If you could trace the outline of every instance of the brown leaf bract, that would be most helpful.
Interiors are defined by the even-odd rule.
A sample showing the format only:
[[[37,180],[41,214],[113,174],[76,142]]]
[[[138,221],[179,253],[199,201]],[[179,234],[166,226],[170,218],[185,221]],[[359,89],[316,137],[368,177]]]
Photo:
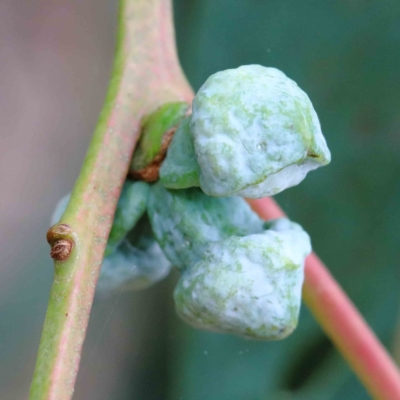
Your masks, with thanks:
[[[153,160],[144,168],[140,170],[135,171],[131,171],[130,176],[135,179],[151,183],[157,181],[159,178],[159,170],[166,156],[167,151],[170,144],[172,140],[174,134],[177,128],[175,127],[167,131],[164,135],[162,139],[161,147],[159,152]]]

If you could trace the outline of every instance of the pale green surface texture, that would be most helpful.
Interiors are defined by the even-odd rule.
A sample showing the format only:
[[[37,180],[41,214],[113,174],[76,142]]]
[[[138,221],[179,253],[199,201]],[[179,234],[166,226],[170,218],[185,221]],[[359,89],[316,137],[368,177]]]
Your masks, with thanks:
[[[151,229],[147,215],[145,215],[136,226],[112,254],[108,255],[103,261],[100,275],[97,287],[98,293],[107,294],[116,291],[141,290],[153,285],[167,276],[171,269],[171,265],[164,255],[161,249],[155,240]]]
[[[105,253],[106,256],[112,253],[125,237],[134,227],[143,214],[145,213],[149,191],[149,185],[144,182],[139,182],[125,181],[117,206],[112,227],[109,236]]]
[[[148,204],[148,212],[155,237],[167,257],[174,266],[183,269],[193,264],[201,259],[207,243],[221,240],[233,236],[243,236],[263,231],[263,223],[242,198],[236,197],[220,199],[207,196],[199,188],[192,188],[184,190],[169,190],[164,188],[160,182],[151,186]]]
[[[256,198],[273,195],[302,181],[308,172],[330,162],[330,154],[321,130],[317,115],[308,96],[290,79],[279,70],[258,65],[248,65],[219,72],[209,77],[197,93],[193,103],[193,111],[191,121],[191,129],[197,161],[200,167],[200,187],[209,195],[219,197],[235,195]]]
[[[274,221],[266,232],[242,237],[232,237],[218,242],[210,243],[203,255],[201,261],[190,267],[183,273],[174,293],[177,313],[187,322],[197,328],[226,333],[232,333],[248,338],[263,340],[281,339],[289,335],[297,325],[301,301],[301,290],[304,277],[304,259],[312,251],[309,237],[298,224],[283,219]]]
[[[164,186],[170,189],[181,189],[200,186],[199,177],[200,170],[196,159],[193,140],[190,130],[190,117],[187,117],[178,128],[168,149],[167,156],[160,169],[160,180]]]

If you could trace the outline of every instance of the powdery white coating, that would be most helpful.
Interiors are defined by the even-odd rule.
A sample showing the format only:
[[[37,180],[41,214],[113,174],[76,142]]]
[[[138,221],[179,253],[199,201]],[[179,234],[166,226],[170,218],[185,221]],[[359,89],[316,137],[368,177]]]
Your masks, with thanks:
[[[289,257],[289,258],[294,260],[303,258],[310,254],[312,250],[311,245],[310,237],[298,223],[293,222],[286,218],[278,218],[280,219],[271,220],[264,223],[264,226],[266,230],[264,233],[268,235],[272,232],[276,232],[283,235],[287,239],[281,243],[283,253]]]
[[[256,215],[242,198],[238,197],[219,199],[205,195],[200,189],[194,188],[179,190],[167,190],[160,182],[151,186],[148,203],[148,213],[155,237],[167,257],[174,266],[183,269],[193,264],[201,259],[207,243],[221,240],[233,236],[242,236],[263,231],[263,221]]]
[[[104,258],[97,287],[98,293],[105,294],[113,292],[117,290],[141,290],[153,285],[166,277],[169,273],[171,269],[171,265],[164,255],[161,249],[151,236],[145,235],[140,238],[139,243],[132,244],[126,239],[119,245],[117,251]]]
[[[303,164],[293,164],[286,167],[276,173],[269,175],[264,181],[257,185],[249,186],[236,194],[248,198],[257,198],[267,196],[272,196],[286,189],[287,188],[295,186],[301,182],[309,172],[322,166],[312,160],[308,160]],[[263,195],[259,196],[261,192]]]
[[[165,187],[172,189],[180,189],[199,186],[199,167],[196,160],[193,142],[193,139],[190,132],[190,117],[187,117],[181,124],[176,131],[174,135],[171,143],[168,149],[167,155],[160,170],[160,180]]]
[[[209,195],[219,197],[238,195],[256,198],[273,195],[302,181],[308,172],[330,162],[330,153],[322,133],[317,115],[308,96],[290,79],[279,70],[258,65],[249,65],[219,72],[209,77],[195,96],[190,126],[194,141],[194,147],[200,170],[200,187]]]
[[[170,271],[171,265],[154,239],[148,217],[145,214],[138,222],[134,229],[130,232],[114,252],[104,258],[98,283],[98,292],[103,293],[108,293],[117,290],[138,290],[146,288],[156,283],[168,275]]]
[[[201,261],[184,271],[174,293],[177,313],[187,322],[197,328],[225,333],[232,333],[248,338],[263,340],[282,339],[291,333],[297,325],[301,301],[301,290],[304,277],[304,259],[311,251],[310,239],[300,226],[287,220],[272,221],[269,229],[263,233],[242,237],[232,237],[209,245]]]

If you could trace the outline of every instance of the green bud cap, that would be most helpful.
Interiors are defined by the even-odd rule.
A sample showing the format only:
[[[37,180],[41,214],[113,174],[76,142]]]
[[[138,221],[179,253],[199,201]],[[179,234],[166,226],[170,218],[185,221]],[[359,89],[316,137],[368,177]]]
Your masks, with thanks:
[[[308,96],[298,87],[296,83],[279,70],[258,65],[250,65],[219,72],[209,77],[195,96],[190,128],[194,139],[194,147],[200,170],[200,186],[207,195],[221,197],[236,195],[255,198],[273,195],[301,182],[309,171],[329,163],[331,156],[321,130],[317,115]]]
[[[283,339],[291,333],[297,325],[301,301],[301,292],[304,275],[304,259],[311,251],[310,239],[300,226],[287,220],[276,220],[265,233],[251,235],[244,237],[231,237],[221,241],[210,243],[203,255],[202,260],[183,272],[174,293],[177,314],[192,326],[201,329],[238,335],[246,338],[262,340],[272,340]]]
[[[263,231],[263,223],[242,198],[238,197],[219,199],[207,196],[200,189],[194,188],[179,190],[168,190],[159,182],[151,186],[148,203],[148,213],[155,237],[167,257],[174,266],[183,269],[193,264],[201,259],[205,248],[209,242],[221,240],[233,235],[238,236],[244,236],[249,234]]]

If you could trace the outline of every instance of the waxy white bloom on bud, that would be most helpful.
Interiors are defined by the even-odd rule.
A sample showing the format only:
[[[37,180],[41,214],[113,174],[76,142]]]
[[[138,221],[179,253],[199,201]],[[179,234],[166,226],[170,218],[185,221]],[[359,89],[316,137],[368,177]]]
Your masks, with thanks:
[[[209,77],[197,93],[193,103],[193,110],[190,127],[194,142],[194,148],[200,171],[200,186],[207,195],[221,197],[236,195],[255,198],[273,195],[301,182],[309,171],[330,163],[330,153],[321,131],[319,120],[311,102],[306,93],[301,90],[294,81],[278,70],[257,65],[249,65],[219,72]]]
[[[249,338],[264,340],[282,339],[290,334],[296,327],[301,303],[301,290],[304,277],[304,258],[312,251],[309,236],[298,224],[283,219],[272,222],[268,230],[263,233],[240,237],[233,236],[218,242],[210,243],[201,261],[184,271],[174,293],[177,313],[192,326],[202,329],[235,334]]]

